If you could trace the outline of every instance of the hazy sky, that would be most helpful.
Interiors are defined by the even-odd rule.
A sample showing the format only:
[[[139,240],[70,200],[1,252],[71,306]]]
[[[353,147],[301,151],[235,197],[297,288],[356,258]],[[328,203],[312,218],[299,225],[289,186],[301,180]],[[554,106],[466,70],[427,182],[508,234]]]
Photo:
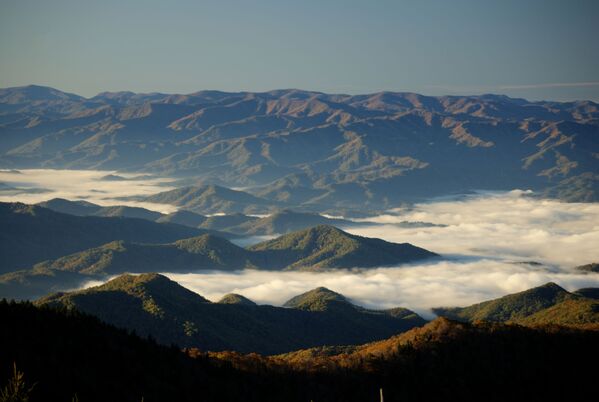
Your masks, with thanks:
[[[470,94],[491,92],[532,99],[599,99],[599,1],[454,0],[356,1],[343,0],[295,1],[199,1],[195,0],[163,1],[0,0],[0,87],[34,84],[46,85],[88,96],[107,90],[155,91],[185,93],[206,89],[258,91],[292,87],[330,92],[364,93],[382,90],[411,91],[428,94]]]

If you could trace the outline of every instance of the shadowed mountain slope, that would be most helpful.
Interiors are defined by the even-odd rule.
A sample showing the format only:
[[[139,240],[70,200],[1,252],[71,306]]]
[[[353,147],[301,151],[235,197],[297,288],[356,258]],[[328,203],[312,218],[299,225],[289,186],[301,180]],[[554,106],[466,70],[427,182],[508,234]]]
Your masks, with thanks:
[[[16,203],[0,203],[0,253],[2,257],[1,273],[25,268],[41,261],[66,255],[92,247],[96,247],[114,240],[119,240],[149,243],[166,243],[203,234],[207,231],[171,224],[159,224],[142,219],[111,217],[82,217],[59,213],[42,207]]]
[[[80,216],[122,217],[145,219],[147,220],[156,221],[164,215],[160,213],[143,208],[118,205],[116,206],[101,206],[84,201],[72,201],[59,198],[55,198],[50,200],[36,204],[42,207],[50,209],[57,212]]]
[[[212,303],[163,276],[156,274],[143,274],[138,276],[122,275],[101,286],[75,292],[54,294],[39,300],[35,304],[73,308],[89,313],[117,326],[135,330],[138,334],[151,335],[161,343],[169,344],[174,342],[182,346],[190,346],[211,350],[223,350],[230,349],[247,352],[257,352],[271,354],[315,345],[360,343],[368,340],[381,339],[424,323],[423,319],[409,310],[402,316],[384,310],[378,311],[367,310],[348,304],[344,310],[328,309],[320,311],[255,305],[246,301]]]
[[[502,324],[469,325],[438,319],[424,326],[379,342],[351,347],[325,347],[299,351],[283,356],[265,357],[228,352],[206,353],[196,350],[187,350],[187,356],[178,349],[163,346],[103,323],[93,317],[72,311],[56,310],[0,301],[0,317],[5,328],[0,333],[0,362],[6,362],[0,371],[0,384],[6,384],[12,372],[12,361],[24,374],[27,386],[35,383],[30,400],[58,401],[71,400],[76,393],[79,400],[96,402],[114,400],[114,394],[125,400],[164,400],[221,402],[225,401],[272,402],[338,401],[359,402],[379,399],[379,388],[383,388],[385,400],[414,401],[441,401],[446,400],[479,401],[482,394],[489,401],[523,400],[567,400],[574,397],[591,395],[595,392],[594,372],[576,359],[579,355],[592,362],[598,359],[598,332],[539,327],[534,329]],[[547,383],[561,386],[548,388]]]
[[[77,288],[90,281],[102,281],[113,275],[125,273],[139,273],[161,271],[188,273],[204,270],[237,270],[253,267],[250,253],[226,240],[209,234],[197,237],[180,240],[170,244],[145,244],[116,241],[94,248],[56,259],[38,263],[28,270],[17,271],[0,275],[0,296],[18,299],[33,299],[55,291],[72,288]]]
[[[330,225],[340,227],[351,227],[364,225],[365,224],[348,220],[335,218],[328,218],[316,213],[294,211],[287,209],[276,211],[267,216],[263,217],[245,215],[239,212],[206,216],[183,209],[166,215],[143,208],[118,205],[112,206],[101,206],[85,201],[72,201],[64,199],[56,198],[36,204],[39,206],[63,213],[80,216],[128,217],[144,219],[164,223],[174,223],[196,228],[214,230],[247,236],[262,235],[284,234],[318,225]],[[189,197],[177,198],[181,194],[188,194],[186,187],[178,190],[171,190],[177,194],[174,199],[166,198],[158,198],[174,204],[182,202],[186,208],[201,204],[200,210],[214,211],[224,205],[231,205],[229,201],[222,199],[218,196],[211,197],[207,204],[204,195],[210,190],[200,191],[200,195],[197,199],[193,191]],[[263,208],[259,205],[253,204],[249,208]],[[151,196],[148,200],[155,197]],[[230,194],[227,189],[226,193]]]
[[[576,290],[574,293],[581,296],[591,299],[599,299],[599,288],[583,288]]]
[[[249,216],[238,213],[227,215],[216,215],[205,219],[198,227],[205,229],[212,229],[247,236],[284,234],[308,228],[319,225],[329,225],[343,228],[361,226],[365,224],[342,219],[328,218],[316,213],[300,212],[288,210],[281,210],[264,217]]]
[[[99,275],[113,275],[125,272],[138,273],[167,269],[172,272],[187,272],[204,269],[221,269],[225,270],[242,269],[249,265],[249,253],[242,248],[236,246],[228,241],[209,234],[205,234],[198,237],[180,240],[170,244],[145,244],[116,241],[91,249],[82,252],[37,264],[33,269],[42,270],[59,270]]]
[[[179,224],[191,227],[197,227],[201,225],[208,217],[185,210],[178,210],[178,211],[165,215],[156,220],[156,222],[163,223],[172,223]]]
[[[286,235],[301,238],[311,231],[319,233],[317,243],[304,242],[288,252],[280,248],[280,244],[287,242],[286,238],[281,237],[282,243],[276,241],[263,243],[252,248],[244,249],[218,236],[206,234],[165,244],[146,244],[127,241],[115,241],[58,258],[37,263],[30,269],[11,272],[0,275],[0,297],[22,298],[35,298],[53,291],[78,287],[91,280],[105,280],[108,276],[123,273],[164,272],[193,272],[210,269],[216,270],[267,269],[313,269],[317,270],[359,267],[367,268],[383,261],[387,264],[400,264],[437,255],[409,244],[398,244],[350,235],[336,228],[322,226]]]
[[[326,225],[344,228],[349,227],[361,226],[362,224],[343,219],[338,219],[328,218],[317,213],[297,212],[289,210],[282,210],[273,213],[266,217],[250,220],[233,227],[225,229],[230,232],[248,235],[263,235],[284,234],[308,228],[319,225]]]
[[[200,226],[201,228],[219,230],[238,233],[241,234],[251,234],[239,227],[250,223],[259,220],[260,218],[239,213],[234,213],[227,215],[216,215],[208,217],[206,219]]]
[[[206,185],[197,187],[184,187],[159,193],[154,195],[142,198],[145,201],[158,203],[171,204],[193,212],[204,214],[225,213],[239,213],[241,212],[250,213],[257,210],[263,211],[275,208],[276,203],[256,197],[248,193],[229,189],[224,187],[212,185]]]

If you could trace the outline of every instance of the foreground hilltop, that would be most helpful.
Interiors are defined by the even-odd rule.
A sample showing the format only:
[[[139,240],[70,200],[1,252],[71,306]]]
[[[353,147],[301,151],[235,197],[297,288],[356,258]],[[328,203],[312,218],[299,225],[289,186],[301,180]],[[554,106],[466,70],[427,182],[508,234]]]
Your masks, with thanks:
[[[159,274],[143,274],[138,276],[122,275],[101,286],[75,292],[54,294],[36,301],[37,305],[69,308],[95,315],[104,321],[122,328],[133,330],[142,335],[150,335],[159,342],[166,344],[176,343],[181,346],[196,347],[205,350],[232,350],[273,354],[316,345],[351,344],[384,338],[423,324],[424,320],[414,312],[400,308],[385,310],[368,310],[354,305],[342,296],[323,288],[318,289],[318,295],[313,292],[297,297],[312,299],[320,308],[290,302],[287,308],[268,306],[259,306],[240,296],[229,296],[215,304]]]
[[[465,324],[442,319],[379,342],[349,347],[313,349],[267,358],[255,354],[245,355],[231,352],[209,353],[189,349],[186,355],[176,348],[161,346],[77,312],[34,307],[30,304],[11,304],[0,301],[0,317],[5,328],[0,333],[0,362],[4,362],[0,374],[0,384],[6,384],[13,361],[23,373],[26,386],[36,384],[30,395],[30,401],[79,399],[87,401],[126,400],[229,401],[340,401],[357,402],[378,400],[381,387],[386,401],[442,401],[447,400],[480,401],[482,394],[487,401],[524,400],[565,400],[595,394],[595,372],[579,362],[581,358],[594,363],[599,357],[597,346],[599,333],[553,327],[528,328],[501,324]]]
[[[599,300],[597,300],[598,288],[592,288],[581,289],[572,294],[553,282],[544,285],[521,292],[466,307],[436,308],[432,310],[438,315],[465,322],[487,321],[492,322],[507,322],[528,325],[557,324],[567,326],[590,327],[599,329]]]
[[[400,202],[475,189],[496,189],[530,188],[570,201],[596,201],[599,179],[597,168],[599,106],[592,101],[569,102],[535,102],[498,95],[432,97],[411,93],[384,92],[361,95],[328,94],[301,90],[278,90],[260,93],[203,91],[182,95],[165,94],[103,93],[88,99],[47,87],[30,86],[0,89],[0,130],[3,140],[0,146],[0,166],[7,168],[30,168],[115,169],[171,175],[229,187],[252,186],[261,203],[310,206],[373,209],[395,206]],[[207,201],[215,194],[201,194]]]
[[[73,292],[52,294],[36,301],[36,305],[74,309],[94,315],[106,322],[153,337],[162,343],[217,351],[228,350],[274,354],[314,346],[336,346],[327,350],[326,355],[346,353],[355,349],[340,349],[337,345],[351,345],[385,338],[424,324],[425,320],[412,311],[405,308],[370,310],[357,306],[341,294],[324,287],[319,287],[291,298],[282,307],[260,306],[240,295],[228,294],[217,303],[213,303],[159,274],[121,275],[101,286]],[[437,314],[467,322],[499,322],[534,327],[545,325],[555,325],[599,330],[599,301],[590,297],[568,292],[554,283],[549,284],[466,308],[434,309]]]

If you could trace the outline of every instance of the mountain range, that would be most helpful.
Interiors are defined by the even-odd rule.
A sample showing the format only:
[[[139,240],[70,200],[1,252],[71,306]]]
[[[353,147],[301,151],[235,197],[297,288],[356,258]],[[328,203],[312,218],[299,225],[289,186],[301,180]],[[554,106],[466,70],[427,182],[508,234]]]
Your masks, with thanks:
[[[361,343],[377,339],[381,339],[423,324],[424,320],[414,312],[403,308],[384,310],[368,310],[354,305],[341,295],[324,288],[319,288],[296,297],[286,304],[287,308],[268,306],[259,306],[238,295],[227,295],[222,302],[212,303],[161,275],[155,274],[142,274],[137,276],[125,275],[116,278],[103,285],[75,292],[54,294],[36,301],[36,305],[51,306],[60,306],[88,313],[116,326],[131,329],[144,336],[150,335],[160,342],[166,344],[175,343],[184,347],[195,347],[205,350],[231,350],[274,354],[315,345]]]
[[[11,241],[14,257],[5,264],[5,273],[0,275],[0,296],[20,299],[40,297],[51,291],[78,287],[89,281],[105,280],[111,276],[123,273],[166,272],[190,273],[200,270],[239,270],[247,268],[269,270],[325,270],[337,268],[364,268],[400,264],[437,256],[437,254],[407,243],[400,244],[352,235],[332,226],[321,225],[294,232],[245,248],[240,247],[219,236],[220,232],[203,229],[194,229],[175,224],[157,223],[131,218],[115,218],[81,217],[58,213],[42,207],[22,204],[5,204],[5,214],[0,217],[0,221],[15,222],[34,228],[41,227],[36,234],[42,238],[28,237],[25,229],[21,227],[22,237],[15,236],[10,224],[0,234]],[[46,245],[43,235],[53,232],[53,241],[59,245],[51,250],[30,245]],[[85,235],[72,240],[73,232],[77,233],[78,225],[87,225]],[[190,234],[200,235],[173,241],[168,240]],[[112,239],[127,238],[103,243],[107,237]],[[50,258],[62,252],[66,254],[55,258]],[[26,263],[36,257],[37,263]],[[112,225],[117,225],[110,231],[106,230]],[[120,229],[124,224],[128,231]],[[94,245],[86,249],[85,244]]]
[[[108,323],[134,331],[145,336],[150,335],[163,344],[175,343],[183,347],[191,347],[214,351],[258,352],[264,354],[286,353],[293,350],[326,345],[323,351],[314,350],[304,355],[314,357],[318,355],[330,356],[355,353],[356,349],[348,346],[385,338],[414,327],[422,326],[426,321],[417,314],[405,308],[396,308],[385,310],[369,310],[355,305],[342,295],[323,287],[317,288],[289,299],[282,307],[260,306],[238,294],[227,294],[217,303],[213,303],[159,274],[130,275],[126,273],[102,285],[72,292],[51,294],[36,301],[36,305],[72,309],[91,314]],[[496,322],[534,327],[552,325],[585,329],[599,330],[599,301],[596,297],[597,289],[583,289],[581,293],[570,293],[552,282],[541,286],[464,308],[438,308],[433,310],[437,315],[465,322]],[[297,355],[290,359],[297,362]]]
[[[102,206],[85,201],[74,201],[58,198],[51,199],[37,204],[37,205],[57,212],[80,216],[124,217],[145,219],[162,223],[173,223],[201,229],[225,232],[241,236],[268,235],[283,234],[319,225],[329,225],[341,228],[357,227],[376,224],[371,222],[363,223],[337,218],[329,218],[316,213],[294,211],[287,209],[275,210],[267,216],[260,217],[233,212],[231,208],[223,208],[223,204],[220,199],[211,205],[208,209],[222,211],[218,214],[207,216],[191,211],[196,210],[207,211],[197,205],[201,202],[196,198],[191,197],[186,205],[177,204],[176,200],[172,200],[173,204],[186,208],[166,215],[161,213],[143,208],[119,205],[111,206]],[[402,222],[400,226],[426,226],[433,225],[422,222]],[[224,210],[232,213],[222,214]]]
[[[54,198],[40,203],[36,205],[58,212],[72,215],[81,216],[119,217],[134,218],[156,221],[165,216],[158,212],[149,210],[144,208],[120,205],[114,206],[101,206],[87,201],[79,200],[73,201],[60,198]]]
[[[163,94],[105,93],[86,98],[45,87],[28,86],[0,89],[0,165],[4,168],[58,168],[115,170],[174,176],[194,185],[215,184],[230,187],[244,187],[253,194],[244,197],[252,204],[264,206],[270,204],[319,209],[336,208],[379,209],[427,197],[476,189],[530,188],[543,194],[571,201],[597,201],[599,185],[599,106],[591,101],[567,102],[534,102],[498,95],[432,97],[409,93],[382,92],[364,95],[329,94],[298,90],[276,90],[263,93],[203,91],[182,95]]]

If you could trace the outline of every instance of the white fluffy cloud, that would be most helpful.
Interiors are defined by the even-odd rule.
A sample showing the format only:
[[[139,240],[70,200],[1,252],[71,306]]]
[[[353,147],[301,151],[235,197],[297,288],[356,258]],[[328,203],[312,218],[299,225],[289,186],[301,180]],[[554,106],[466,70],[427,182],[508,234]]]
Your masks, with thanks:
[[[384,308],[398,306],[409,307],[430,317],[430,307],[466,305],[537,286],[552,281],[570,290],[591,286],[599,286],[599,274],[583,274],[572,270],[574,266],[599,261],[599,203],[590,204],[568,203],[532,198],[528,192],[516,190],[508,193],[483,193],[457,198],[441,198],[407,208],[390,210],[387,214],[367,219],[377,225],[348,229],[351,233],[398,242],[408,242],[442,254],[446,259],[405,266],[388,267],[362,271],[336,271],[323,273],[246,271],[232,273],[208,272],[166,275],[213,301],[230,292],[239,293],[257,302],[278,305],[295,295],[319,286],[325,286],[349,297],[359,304],[369,307]],[[103,205],[125,204],[142,206],[163,212],[174,211],[174,206],[116,201],[116,197],[154,193],[168,189],[169,179],[121,181],[103,181],[98,179],[112,172],[55,170],[24,170],[19,174],[0,171],[0,181],[15,187],[38,187],[50,189],[52,193],[7,195],[0,196],[0,201],[37,202],[51,198],[85,199]],[[445,225],[441,227],[405,228],[396,224],[404,221],[422,221]],[[266,238],[258,237],[241,240],[243,246]],[[536,261],[543,265],[521,264],[528,261]]]
[[[592,275],[565,272],[526,265],[484,259],[469,262],[461,261],[441,261],[418,265],[360,271],[340,271],[319,273],[303,272],[272,272],[247,270],[233,273],[218,272],[181,274],[165,273],[169,278],[213,301],[217,301],[225,294],[230,292],[242,294],[260,304],[280,305],[293,296],[322,285],[347,296],[357,304],[373,308],[408,307],[427,317],[431,316],[430,308],[442,306],[463,306],[531,288],[552,281],[572,291],[582,287],[599,286],[599,275]]]
[[[32,204],[54,198],[63,198],[73,200],[85,200],[100,205],[122,205],[137,206],[165,213],[176,211],[176,207],[168,205],[131,201],[120,201],[115,198],[136,195],[148,195],[174,188],[168,185],[173,179],[161,178],[149,179],[141,175],[117,173],[109,171],[34,169],[23,169],[17,173],[10,171],[0,171],[0,183],[4,183],[12,187],[22,189],[44,189],[50,191],[38,193],[22,193],[0,192],[0,201],[9,202],[22,202]],[[100,180],[101,178],[112,173],[130,179],[141,177],[137,180],[115,181]]]
[[[442,254],[454,254],[518,260],[532,260],[565,268],[599,260],[599,203],[565,203],[557,201],[536,199],[521,191],[514,191],[507,193],[494,193],[477,195],[455,200],[447,200],[418,204],[412,208],[393,210],[390,214],[368,219],[385,225],[347,230],[353,233],[371,237],[377,237],[396,242],[409,242]],[[393,224],[403,221],[422,221],[448,225],[445,227],[415,228],[401,228]]]
[[[379,224],[347,230],[353,233],[370,237],[377,237],[396,242],[409,242],[444,255],[447,259],[411,265],[362,271],[341,271],[321,273],[245,271],[233,274],[227,273],[167,274],[173,279],[212,300],[216,300],[229,291],[239,293],[257,302],[279,305],[292,296],[319,286],[324,286],[350,297],[357,303],[369,307],[384,308],[398,306],[408,307],[430,317],[430,307],[467,305],[531,288],[552,281],[570,290],[599,285],[599,274],[584,274],[572,270],[575,266],[599,260],[599,204],[577,204],[532,198],[527,192],[514,191],[507,193],[486,193],[455,199],[444,199],[416,205],[408,209],[391,210],[388,214],[368,219]],[[402,228],[396,224],[404,221],[422,221],[446,225],[442,227]],[[543,265],[523,263],[532,261]]]

